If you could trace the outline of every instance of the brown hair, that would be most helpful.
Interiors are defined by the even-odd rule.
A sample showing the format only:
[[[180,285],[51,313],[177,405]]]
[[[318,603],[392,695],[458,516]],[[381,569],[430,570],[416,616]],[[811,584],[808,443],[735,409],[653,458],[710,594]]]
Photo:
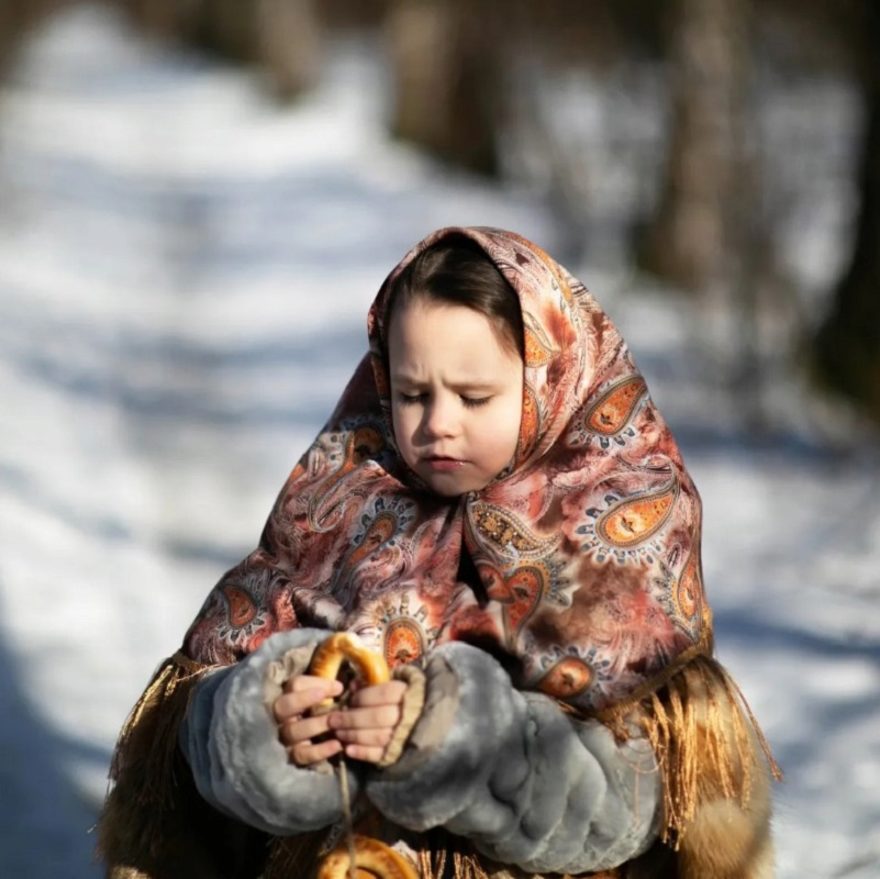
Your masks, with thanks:
[[[390,325],[390,319],[394,309],[419,298],[424,298],[430,301],[465,306],[487,317],[495,327],[501,342],[524,358],[525,345],[523,320],[518,298],[513,288],[479,245],[462,235],[450,235],[425,250],[413,259],[391,283],[387,297],[386,326]]]

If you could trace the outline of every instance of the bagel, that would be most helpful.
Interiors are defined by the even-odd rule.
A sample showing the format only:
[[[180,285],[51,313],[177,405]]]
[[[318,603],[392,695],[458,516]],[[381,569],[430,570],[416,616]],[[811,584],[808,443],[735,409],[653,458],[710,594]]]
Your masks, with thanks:
[[[365,647],[354,633],[340,632],[332,635],[319,645],[312,658],[309,668],[309,674],[332,680],[336,679],[344,663],[348,662],[353,668],[358,679],[368,685],[382,684],[390,681],[390,671],[384,656]],[[318,709],[328,707],[334,701],[329,698],[318,705]]]
[[[354,841],[355,852],[354,873],[356,879],[418,879],[418,874],[410,861],[398,852],[378,840],[355,834]],[[321,863],[316,879],[349,879],[350,857],[347,847],[344,843],[329,853]]]

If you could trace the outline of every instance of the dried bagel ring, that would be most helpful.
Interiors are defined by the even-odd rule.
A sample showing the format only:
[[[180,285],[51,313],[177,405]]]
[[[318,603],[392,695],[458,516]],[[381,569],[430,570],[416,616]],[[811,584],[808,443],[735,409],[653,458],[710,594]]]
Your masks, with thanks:
[[[381,842],[372,838],[356,835],[354,839],[355,853],[355,876],[359,879],[418,879],[418,874],[409,860],[393,849]],[[316,879],[348,879],[350,872],[350,857],[347,847],[343,844],[328,854],[321,863]]]
[[[365,647],[356,636],[348,632],[340,632],[332,635],[319,645],[312,658],[309,668],[309,674],[332,680],[336,679],[344,662],[348,662],[353,667],[358,678],[367,685],[386,683],[390,680],[390,673],[387,663],[382,655]],[[322,708],[332,704],[332,699],[327,699],[317,707]]]

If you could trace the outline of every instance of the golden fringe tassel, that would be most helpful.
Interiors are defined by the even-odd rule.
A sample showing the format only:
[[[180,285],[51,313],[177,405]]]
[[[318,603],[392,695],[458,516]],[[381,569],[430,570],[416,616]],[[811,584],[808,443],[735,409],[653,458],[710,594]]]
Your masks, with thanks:
[[[434,840],[434,845],[419,851],[418,856],[419,879],[543,879],[543,875],[530,873],[515,867],[497,864],[471,850],[462,850],[457,846],[468,845],[461,840],[443,834],[441,838]],[[580,874],[581,879],[619,879],[622,875],[617,869],[598,873]],[[569,875],[553,874],[554,879],[579,879]]]
[[[493,875],[486,871],[481,861],[476,855],[459,851],[448,852],[443,848],[436,850],[421,850],[418,855],[418,866],[420,879],[493,879]],[[447,872],[447,866],[451,864],[452,873]]]
[[[177,793],[177,734],[193,685],[207,669],[178,653],[163,663],[130,713],[120,733],[110,770],[110,778],[115,783],[109,791],[98,825],[97,855],[108,864],[109,875],[117,877],[152,874],[161,858],[159,853],[169,832],[167,815],[174,810]]]
[[[300,879],[314,876],[321,856],[324,843],[327,836],[327,830],[287,837],[274,837],[270,843],[269,856],[262,879]]]
[[[419,852],[418,865],[420,879],[446,879],[449,875],[446,871],[447,863],[451,860],[452,870],[451,879],[491,879],[490,874],[485,871],[476,856],[456,851],[449,853],[444,849],[438,850],[423,850]]]
[[[631,704],[618,706],[601,719],[622,739],[627,738],[626,725],[634,721],[643,727],[657,757],[663,780],[663,799],[664,815],[661,839],[676,851],[700,801],[719,796],[736,801],[743,807],[748,804],[756,772],[764,772],[757,750],[762,750],[771,774],[779,781],[782,777],[765,737],[738,686],[718,662],[707,656],[697,656],[655,692],[642,699],[637,707]]]
[[[171,776],[173,759],[177,743],[177,732],[184,715],[193,683],[211,667],[200,665],[179,652],[162,663],[124,723],[116,747],[110,773],[111,779],[117,780],[127,765],[147,756],[137,745],[144,744],[145,732],[149,729],[149,758],[158,775],[139,792],[139,801],[152,803],[169,802],[171,794],[163,781]],[[156,746],[160,741],[162,745],[161,749]],[[168,771],[160,774],[160,768]]]

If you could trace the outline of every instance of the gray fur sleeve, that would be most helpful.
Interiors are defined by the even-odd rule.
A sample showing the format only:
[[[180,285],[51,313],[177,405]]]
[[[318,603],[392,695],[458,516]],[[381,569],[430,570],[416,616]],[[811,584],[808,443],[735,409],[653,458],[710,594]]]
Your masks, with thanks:
[[[425,707],[398,762],[367,780],[366,793],[381,812],[400,825],[418,831],[440,826],[470,839],[483,854],[501,863],[517,865],[529,871],[577,873],[612,868],[643,853],[656,838],[660,806],[660,784],[654,755],[648,742],[640,737],[619,745],[607,728],[597,721],[579,721],[564,714],[553,700],[540,694],[518,692],[501,666],[489,654],[463,643],[447,643],[433,652],[426,668],[427,688]]]
[[[179,741],[201,796],[221,812],[271,834],[286,835],[319,829],[337,821],[342,816],[342,802],[336,777],[328,768],[301,768],[289,763],[285,748],[278,739],[278,730],[266,701],[266,679],[269,665],[293,651],[302,650],[305,656],[304,669],[316,645],[331,633],[322,630],[300,629],[273,635],[254,653],[236,665],[210,673],[195,689],[180,731]],[[357,773],[352,772],[349,777],[352,797],[356,796],[360,786]]]

